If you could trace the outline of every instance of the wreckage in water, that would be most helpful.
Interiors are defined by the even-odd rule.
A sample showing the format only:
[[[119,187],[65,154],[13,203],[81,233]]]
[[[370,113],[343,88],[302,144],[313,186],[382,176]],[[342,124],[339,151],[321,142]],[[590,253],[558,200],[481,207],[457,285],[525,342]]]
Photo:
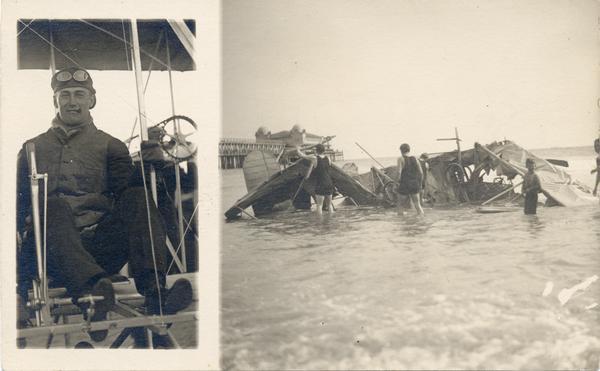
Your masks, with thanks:
[[[543,193],[546,198],[546,206],[578,206],[597,203],[597,198],[593,196],[590,188],[570,176],[561,166],[567,165],[565,161],[542,159],[511,141],[502,141],[484,145],[475,142],[474,148],[463,151],[454,151],[438,154],[427,159],[427,174],[424,187],[424,199],[435,205],[470,203],[478,205],[485,205],[495,201],[513,201],[521,195],[517,191],[522,183],[522,176],[526,173],[525,160],[529,158],[535,162],[537,173],[540,179]],[[372,168],[369,173],[358,175],[357,178],[372,192],[383,196],[391,201],[397,172],[396,165],[382,169]]]
[[[459,204],[486,205],[497,201],[505,204],[519,200],[522,177],[526,171],[525,162],[528,158],[534,160],[547,206],[580,206],[599,202],[589,187],[572,178],[560,165],[566,165],[565,161],[542,159],[511,141],[500,141],[485,145],[475,143],[473,148],[462,151],[457,150],[433,155],[427,159],[427,174],[424,187],[424,199],[434,205],[455,205]],[[310,160],[298,160],[282,170],[274,156],[257,151],[244,167],[247,186],[249,193],[238,201],[225,214],[228,219],[238,218],[247,207],[252,206],[257,217],[282,209],[288,209],[292,205],[297,209],[310,209],[311,199],[314,189],[314,181],[310,178],[304,179],[310,167]],[[396,202],[395,188],[398,170],[396,166],[381,168],[372,167],[369,172],[361,174],[345,171],[333,164],[331,174],[338,192],[353,204],[361,206],[393,206]],[[483,212],[499,212],[498,209],[487,209]]]
[[[311,209],[311,195],[314,194],[315,182],[313,177],[307,177],[311,168],[311,161],[307,159],[301,159],[281,168],[275,156],[269,153],[260,151],[254,151],[247,156],[244,166],[244,172],[247,188],[250,192],[237,201],[224,215],[229,219],[237,219],[248,207],[252,206],[255,216],[261,216],[275,211],[289,209],[292,205],[296,209]],[[369,190],[357,180],[345,173],[341,168],[332,164],[330,174],[336,186],[338,192],[349,199],[356,205],[372,205],[378,203],[376,195]]]

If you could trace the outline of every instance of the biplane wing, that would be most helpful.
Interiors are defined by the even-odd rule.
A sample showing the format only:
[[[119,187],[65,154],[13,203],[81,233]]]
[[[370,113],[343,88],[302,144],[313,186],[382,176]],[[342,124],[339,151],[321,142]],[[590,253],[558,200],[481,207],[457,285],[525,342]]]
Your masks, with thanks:
[[[53,58],[55,68],[60,69],[75,65],[81,66],[89,70],[131,70],[131,53],[127,46],[132,44],[131,25],[130,20],[121,20],[67,19],[63,20],[31,19],[22,19],[17,22],[18,69],[38,69],[47,70],[51,68]],[[137,20],[142,70],[167,70],[169,66],[172,71],[188,71],[195,70],[193,43],[189,41],[190,36],[196,35],[195,20]]]

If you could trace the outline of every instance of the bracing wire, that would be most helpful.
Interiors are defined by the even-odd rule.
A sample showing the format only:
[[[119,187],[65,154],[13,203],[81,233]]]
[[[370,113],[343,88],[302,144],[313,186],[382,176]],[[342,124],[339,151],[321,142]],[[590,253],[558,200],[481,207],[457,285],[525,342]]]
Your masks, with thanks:
[[[82,68],[81,65],[54,45],[51,41],[47,40],[47,39],[32,28],[27,25],[26,25],[32,32],[45,42],[51,47],[56,50],[72,63],[78,67]],[[19,22],[25,25],[25,23],[21,20],[19,20]]]
[[[184,236],[186,234],[190,227],[193,220],[195,214],[198,209],[199,204],[197,203],[190,218],[190,222],[188,223],[184,232]],[[180,241],[177,248],[175,250],[176,255],[179,251],[182,245],[182,241]],[[174,261],[173,259],[170,264],[167,270],[167,272],[169,272],[173,265]],[[194,234],[195,238],[198,239],[198,236]]]
[[[193,212],[192,215],[190,219],[189,220],[184,217],[184,221],[186,224],[186,231],[188,230],[193,218],[194,214]],[[173,203],[175,203],[174,199],[172,198],[168,192],[166,192],[166,194],[169,200]],[[194,235],[194,236],[197,240],[198,238],[198,237],[195,232]],[[163,184],[165,187],[166,188],[167,188],[166,185],[163,178]],[[196,206],[197,208],[197,203]]]
[[[52,48],[57,51],[73,64],[75,66],[84,69],[84,67],[80,64],[74,60],[68,55],[54,45],[54,43],[50,41],[33,29],[33,28],[29,28],[31,31],[46,43]],[[138,111],[136,107],[129,103],[127,99],[115,92],[113,92],[121,101],[131,109],[136,112]],[[144,112],[143,114],[145,118],[155,125],[156,121],[150,117]],[[26,24],[23,21],[19,20],[22,24]]]
[[[21,23],[25,25],[26,26],[17,33],[17,37],[24,31],[29,28],[30,29],[31,29],[30,26],[36,19],[32,19],[29,23],[25,24],[25,23],[19,20]]]
[[[162,301],[162,297],[160,281],[158,276],[156,258],[155,248],[153,234],[152,226],[151,222],[150,205],[149,197],[147,188],[143,157],[140,149],[140,163],[142,175],[142,179],[145,197],[146,209],[148,224],[148,228],[151,248],[152,252],[152,256],[154,269],[154,273],[157,287],[159,303],[159,309],[160,317],[163,318]]]
[[[132,46],[132,43],[131,43],[115,34],[101,27],[94,24],[83,19],[79,19],[79,21],[92,27],[113,37],[123,42],[128,46]],[[162,67],[167,68],[167,65],[158,58],[146,51],[141,48],[139,48],[141,52],[162,66]]]

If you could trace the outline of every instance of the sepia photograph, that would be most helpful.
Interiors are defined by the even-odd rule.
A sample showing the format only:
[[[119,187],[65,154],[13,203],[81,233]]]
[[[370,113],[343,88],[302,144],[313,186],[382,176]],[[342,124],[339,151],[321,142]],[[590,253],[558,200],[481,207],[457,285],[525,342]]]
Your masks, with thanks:
[[[598,196],[600,157],[599,96],[600,46],[598,42],[600,3],[594,0],[570,1],[365,1],[252,1],[230,0],[222,2],[222,124],[219,154],[221,201],[221,367],[226,370],[421,369],[595,369],[600,368],[599,273],[600,208]]]
[[[15,353],[3,358],[3,368],[12,369],[6,362],[26,358],[28,352],[42,349],[75,356],[42,358],[32,357],[17,367],[53,369],[93,368],[100,369],[215,369],[218,363],[205,355],[218,350],[217,338],[210,344],[206,343],[211,327],[200,328],[201,321],[218,323],[218,317],[205,309],[208,303],[217,308],[218,291],[206,295],[209,273],[200,264],[200,250],[206,259],[217,255],[218,247],[205,232],[208,207],[205,194],[211,190],[199,181],[207,165],[199,133],[215,148],[219,117],[210,115],[218,110],[218,93],[218,66],[213,59],[219,45],[207,45],[207,36],[218,27],[218,7],[177,2],[161,13],[151,6],[139,11],[111,12],[101,8],[79,15],[40,9],[26,11],[34,2],[3,5],[3,35],[2,84],[3,194],[8,201],[5,234],[11,235],[15,247],[6,252],[13,275],[3,286],[3,311],[3,352],[14,347]],[[101,352],[114,349],[176,350],[168,356],[156,354],[118,362],[126,353],[109,356]],[[177,356],[178,349],[198,358],[191,360]],[[76,357],[78,349],[88,349],[88,357]],[[201,80],[210,69],[215,80]],[[209,166],[216,168],[216,158]],[[67,359],[67,365],[57,365]]]
[[[190,117],[175,114],[175,100],[171,96],[172,116],[155,122],[146,115],[144,90],[153,70],[166,70],[171,79],[173,71],[193,71],[195,21],[62,20],[18,19],[18,65],[20,69],[50,70],[55,113],[47,131],[25,142],[18,156],[17,193],[18,286],[19,346],[33,345],[33,338],[45,338],[44,346],[51,347],[59,334],[64,334],[64,346],[71,346],[71,334],[86,332],[95,343],[106,341],[110,328],[122,331],[109,345],[113,348],[121,347],[131,337],[136,347],[175,347],[179,344],[174,335],[176,328],[168,329],[169,324],[194,322],[194,312],[184,311],[193,305],[192,272],[197,271],[197,235],[194,221],[197,171],[195,162],[196,146],[192,139],[197,127]],[[121,141],[97,127],[91,113],[102,96],[95,91],[92,70],[117,71],[135,70],[140,120],[134,120],[131,136]],[[195,347],[195,326],[186,326],[182,334],[184,347]],[[94,346],[83,339],[75,344],[76,348]],[[70,317],[80,313],[83,321],[75,325]],[[134,151],[130,145],[139,138],[138,151]],[[106,91],[107,99],[114,98],[113,91]],[[111,313],[117,314],[123,319],[109,318]]]

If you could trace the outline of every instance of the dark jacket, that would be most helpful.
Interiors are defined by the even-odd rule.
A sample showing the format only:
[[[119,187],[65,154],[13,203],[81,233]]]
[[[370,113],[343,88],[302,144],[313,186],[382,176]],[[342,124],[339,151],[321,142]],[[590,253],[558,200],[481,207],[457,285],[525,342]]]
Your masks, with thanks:
[[[56,125],[59,118],[54,118],[53,127],[46,132],[28,141],[35,143],[37,173],[48,173],[48,197],[54,196],[63,198],[72,208],[77,227],[83,227],[95,224],[108,212],[112,210],[113,203],[129,185],[133,171],[133,164],[127,148],[124,143],[100,130],[91,122],[69,135],[62,129]],[[30,214],[31,194],[27,156],[24,145],[18,155],[17,192],[17,226],[20,232],[24,229],[26,216]]]

